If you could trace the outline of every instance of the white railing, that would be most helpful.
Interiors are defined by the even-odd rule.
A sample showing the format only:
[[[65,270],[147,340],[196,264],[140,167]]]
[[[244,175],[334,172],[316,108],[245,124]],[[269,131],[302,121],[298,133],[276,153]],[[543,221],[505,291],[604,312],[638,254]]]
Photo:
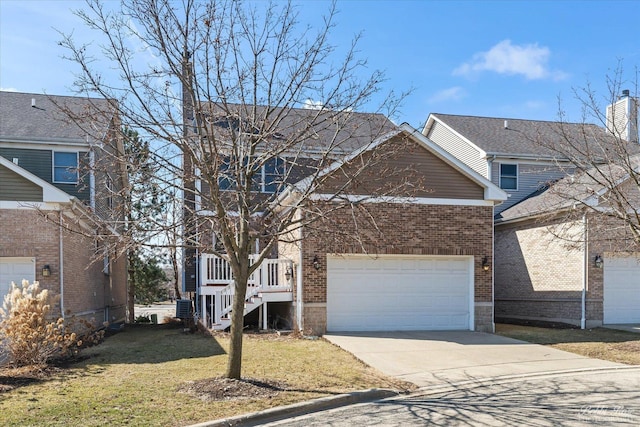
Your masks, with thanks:
[[[205,321],[207,326],[211,327],[215,324],[221,324],[223,318],[227,318],[232,309],[234,296],[234,289],[233,274],[228,261],[211,254],[202,254],[200,268],[201,274],[200,294],[201,304],[201,319]],[[259,268],[254,271],[249,278],[245,302],[245,314],[258,306],[251,301],[262,292],[291,292],[293,280],[293,261],[286,259],[264,259]],[[253,263],[255,256],[249,260]]]

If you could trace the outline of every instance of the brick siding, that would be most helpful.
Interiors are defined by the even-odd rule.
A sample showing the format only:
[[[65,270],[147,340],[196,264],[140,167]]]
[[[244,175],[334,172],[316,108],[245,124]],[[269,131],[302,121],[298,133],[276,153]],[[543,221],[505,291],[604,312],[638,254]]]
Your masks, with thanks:
[[[78,315],[92,322],[97,327],[101,326],[105,319],[105,307],[109,307],[109,322],[122,321],[125,317],[126,293],[126,260],[122,258],[112,260],[108,277],[102,271],[103,266],[102,258],[95,259],[95,241],[78,233],[63,231],[63,242],[64,310],[66,315]],[[48,289],[51,295],[60,296],[60,274],[61,270],[60,249],[60,228],[57,224],[59,212],[48,212],[53,220],[48,220],[40,212],[24,209],[16,210],[0,210],[0,223],[4,229],[0,236],[0,257],[34,257],[36,261],[36,279],[44,289]],[[48,263],[53,273],[48,277],[42,277],[42,269]],[[59,302],[53,309],[55,317],[61,315]],[[74,229],[74,224],[66,223]]]
[[[303,252],[302,267],[303,272],[304,328],[320,334],[326,331],[326,253],[365,253],[378,254],[442,255],[463,255],[475,257],[474,268],[475,285],[474,289],[476,330],[493,331],[492,286],[491,274],[482,269],[482,258],[487,255],[491,266],[493,214],[492,207],[478,206],[422,205],[381,203],[363,205],[365,211],[354,212],[349,207],[331,212],[321,221],[306,228],[302,248]],[[311,265],[316,254],[323,266],[317,270]],[[367,218],[375,218],[375,226]],[[356,221],[360,231],[356,231]]]

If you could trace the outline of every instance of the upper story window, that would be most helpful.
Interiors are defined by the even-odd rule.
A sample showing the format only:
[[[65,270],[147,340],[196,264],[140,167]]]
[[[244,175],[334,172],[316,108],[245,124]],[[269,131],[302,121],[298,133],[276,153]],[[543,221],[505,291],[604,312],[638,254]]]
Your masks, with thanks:
[[[53,152],[53,183],[63,183],[74,184],[78,183],[78,153],[74,152]]]
[[[500,164],[500,188],[507,190],[517,190],[518,186],[518,164]]]
[[[273,193],[277,192],[283,183],[286,173],[285,161],[281,158],[273,158],[266,161],[255,173],[252,185],[252,189],[263,193]],[[226,157],[220,169],[220,174],[218,178],[219,186],[221,190],[231,190],[236,188],[233,167],[230,167],[229,162],[234,160]]]

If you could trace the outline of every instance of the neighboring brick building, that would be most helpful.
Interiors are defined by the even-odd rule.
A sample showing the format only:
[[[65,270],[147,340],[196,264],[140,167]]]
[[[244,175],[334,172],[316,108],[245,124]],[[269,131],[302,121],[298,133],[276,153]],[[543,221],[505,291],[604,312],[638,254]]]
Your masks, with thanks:
[[[573,201],[558,196],[555,187],[563,186],[563,196],[568,191],[581,191],[580,178],[567,178],[502,212],[501,217],[496,223],[495,232],[496,281],[495,285],[496,321],[518,321],[527,320],[557,322],[590,328],[607,324],[640,322],[640,247],[634,243],[628,228],[621,221],[590,209],[572,207]],[[640,201],[639,189],[627,184],[628,195]],[[598,193],[598,187],[592,184],[588,187]],[[584,197],[593,197],[590,189]],[[605,208],[604,202],[596,206]],[[579,200],[579,193],[573,199]]]
[[[60,300],[52,315],[79,316],[92,321],[97,328],[105,322],[119,322],[125,319],[127,277],[126,258],[106,249],[97,234],[105,235],[97,228],[98,218],[113,220],[118,218],[118,192],[125,184],[126,176],[116,167],[98,168],[108,152],[122,149],[121,142],[116,136],[117,118],[104,100],[8,92],[0,92],[0,297],[4,297],[10,288],[10,282],[36,281]],[[77,114],[75,124],[61,111],[64,107]],[[96,140],[91,131],[102,137]]]

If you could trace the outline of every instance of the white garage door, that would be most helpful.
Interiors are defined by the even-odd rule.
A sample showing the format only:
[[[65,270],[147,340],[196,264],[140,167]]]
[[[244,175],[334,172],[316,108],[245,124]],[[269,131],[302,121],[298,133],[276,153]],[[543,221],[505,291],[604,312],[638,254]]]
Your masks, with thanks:
[[[604,324],[640,323],[640,255],[636,256],[620,257],[605,257],[604,272]]]
[[[473,292],[472,259],[468,257],[407,257],[385,256],[376,259],[360,256],[337,256],[328,258],[327,285],[327,331],[431,330],[468,330],[473,328],[472,313]]]
[[[17,285],[21,285],[23,279],[29,280],[31,282],[35,281],[35,259],[30,257],[0,257],[0,306],[3,304],[5,295],[10,291],[12,281]]]

